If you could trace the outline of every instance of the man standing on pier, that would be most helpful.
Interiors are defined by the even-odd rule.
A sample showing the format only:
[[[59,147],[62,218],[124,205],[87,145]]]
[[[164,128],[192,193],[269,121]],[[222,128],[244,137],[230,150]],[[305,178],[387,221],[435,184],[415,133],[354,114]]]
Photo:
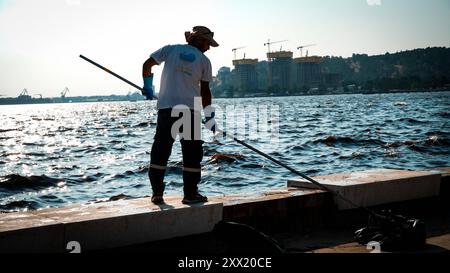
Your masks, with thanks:
[[[153,98],[153,79],[152,66],[166,62],[162,73],[160,91],[157,105],[158,113],[157,126],[151,153],[151,162],[149,170],[149,176],[153,192],[152,202],[156,204],[164,203],[163,195],[165,187],[164,178],[167,165],[175,139],[172,133],[172,128],[179,118],[179,114],[175,114],[174,108],[181,105],[190,108],[190,126],[191,137],[180,137],[183,157],[183,170],[184,194],[183,203],[187,204],[203,202],[207,202],[207,197],[201,195],[198,191],[198,184],[201,179],[201,163],[203,156],[203,142],[199,134],[195,134],[196,129],[201,128],[201,113],[194,106],[194,99],[201,97],[207,123],[206,127],[214,132],[215,128],[214,111],[211,106],[211,93],[209,84],[212,80],[212,74],[211,61],[203,54],[212,47],[217,47],[218,43],[213,39],[214,33],[204,26],[195,26],[192,31],[184,32],[187,44],[181,45],[167,45],[153,53],[143,66],[144,90],[144,95],[149,99]]]

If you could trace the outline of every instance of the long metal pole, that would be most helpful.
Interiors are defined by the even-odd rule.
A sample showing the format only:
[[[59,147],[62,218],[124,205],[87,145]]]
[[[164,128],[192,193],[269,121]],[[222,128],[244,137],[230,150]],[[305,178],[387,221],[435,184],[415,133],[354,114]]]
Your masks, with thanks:
[[[307,180],[318,187],[322,189],[330,192],[356,208],[359,208],[364,210],[371,215],[378,217],[383,217],[375,212],[365,207],[358,205],[338,192],[333,190],[302,173],[296,170],[284,163],[265,153],[248,144],[241,140],[240,140],[233,136],[228,135],[227,133],[223,131],[218,129],[217,132],[221,133],[227,137],[228,137],[251,150],[264,157],[270,160],[280,166],[301,177]]]
[[[92,60],[82,55],[79,56],[79,57],[92,64],[103,70],[108,73],[125,82],[132,86],[141,91],[143,91],[143,88],[139,86],[117,74],[104,67]],[[155,95],[153,98],[157,99],[157,97]]]
[[[307,180],[318,187],[322,189],[330,192],[356,208],[362,209],[371,215],[378,217],[384,217],[367,208],[356,204],[338,192],[333,190],[322,184],[302,173],[294,169],[286,164],[263,152],[248,144],[243,141],[236,138],[236,137],[232,136],[221,130],[217,130],[217,132],[222,133],[226,137],[230,138],[242,145],[264,157],[270,160],[280,166],[303,178]],[[85,60],[107,72],[118,78],[134,87],[142,91],[143,89],[135,84],[122,77],[91,60],[87,58],[82,55],[80,57]]]

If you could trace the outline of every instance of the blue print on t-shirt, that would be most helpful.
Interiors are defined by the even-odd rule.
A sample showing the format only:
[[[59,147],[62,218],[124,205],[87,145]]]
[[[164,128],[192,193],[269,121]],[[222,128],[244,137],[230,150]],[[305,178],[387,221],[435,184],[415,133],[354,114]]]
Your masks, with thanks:
[[[180,55],[180,59],[184,61],[190,62],[194,62],[196,58],[194,54],[190,54],[182,53]]]

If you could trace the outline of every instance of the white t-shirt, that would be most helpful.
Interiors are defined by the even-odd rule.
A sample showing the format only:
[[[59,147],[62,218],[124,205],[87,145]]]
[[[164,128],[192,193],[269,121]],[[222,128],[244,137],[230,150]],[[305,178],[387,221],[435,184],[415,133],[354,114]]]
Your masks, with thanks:
[[[177,105],[185,105],[194,110],[194,97],[201,97],[200,86],[200,81],[212,82],[212,70],[210,60],[198,49],[192,46],[187,45],[168,45],[156,51],[150,56],[159,64],[165,62],[162,75],[157,108],[162,109],[171,108]]]

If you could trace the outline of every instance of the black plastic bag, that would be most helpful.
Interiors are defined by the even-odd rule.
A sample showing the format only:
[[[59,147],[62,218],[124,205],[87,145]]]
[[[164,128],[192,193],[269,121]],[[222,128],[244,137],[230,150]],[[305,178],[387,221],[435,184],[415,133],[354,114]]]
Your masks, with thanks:
[[[425,223],[421,220],[393,214],[389,211],[382,211],[382,213],[377,216],[369,216],[368,226],[358,230],[355,233],[355,238],[361,245],[367,245],[372,242],[377,242],[383,251],[411,251],[423,249],[426,244],[426,232]]]

